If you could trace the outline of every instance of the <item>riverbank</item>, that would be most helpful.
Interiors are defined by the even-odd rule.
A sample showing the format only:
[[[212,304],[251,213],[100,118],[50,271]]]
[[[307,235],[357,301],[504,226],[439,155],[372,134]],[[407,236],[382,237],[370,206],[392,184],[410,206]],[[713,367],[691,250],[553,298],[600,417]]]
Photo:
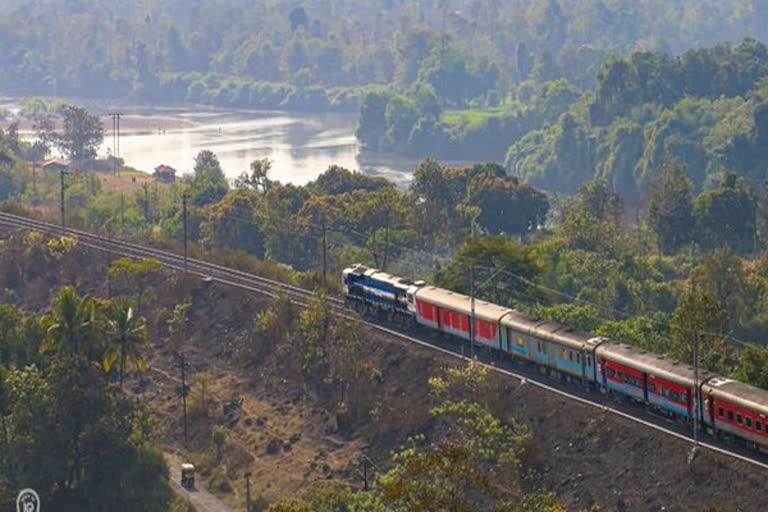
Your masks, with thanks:
[[[191,129],[199,125],[191,120],[180,119],[172,117],[132,115],[121,115],[120,122],[120,127],[121,135],[155,133],[160,134],[172,130],[178,130]],[[18,123],[18,130],[20,134],[29,136],[36,134],[35,125],[36,121],[21,117],[13,116],[0,121],[0,129],[7,130],[13,123]],[[111,137],[112,129],[112,122],[110,116],[100,116],[104,125],[107,139]]]

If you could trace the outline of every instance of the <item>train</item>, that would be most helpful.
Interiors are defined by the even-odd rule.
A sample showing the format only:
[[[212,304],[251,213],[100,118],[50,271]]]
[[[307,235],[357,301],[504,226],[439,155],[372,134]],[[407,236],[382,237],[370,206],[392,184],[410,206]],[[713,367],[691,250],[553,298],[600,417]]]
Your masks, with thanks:
[[[491,351],[498,351],[526,364],[534,365],[541,373],[560,380],[642,405],[656,412],[694,427],[699,424],[708,435],[731,438],[759,452],[768,452],[768,391],[701,369],[697,372],[692,366],[608,338],[591,336],[567,326],[533,317],[515,310],[431,285],[422,280],[414,281],[356,263],[342,271],[343,290],[346,303],[362,313],[375,313],[389,321],[404,325],[411,324],[467,342]]]

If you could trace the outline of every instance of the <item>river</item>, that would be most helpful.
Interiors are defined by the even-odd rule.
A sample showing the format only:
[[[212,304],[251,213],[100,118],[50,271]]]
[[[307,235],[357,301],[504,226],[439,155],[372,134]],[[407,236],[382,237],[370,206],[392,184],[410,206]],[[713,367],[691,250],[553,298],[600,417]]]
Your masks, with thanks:
[[[183,173],[191,172],[194,164],[193,158],[201,150],[208,149],[216,154],[227,177],[233,179],[248,169],[254,159],[269,158],[273,163],[271,174],[273,179],[300,185],[314,179],[331,165],[337,165],[371,175],[385,177],[402,185],[408,182],[418,160],[366,151],[357,143],[354,135],[358,116],[349,114],[305,114],[278,112],[232,110],[204,107],[189,107],[179,108],[122,106],[118,109],[122,114],[119,153],[127,165],[149,173],[160,164],[168,165]],[[98,150],[101,157],[107,156],[113,149],[112,119],[106,114],[103,118],[105,130],[104,142]],[[17,113],[19,101],[6,99],[0,102],[0,107]],[[113,108],[99,106],[98,110],[109,113]]]

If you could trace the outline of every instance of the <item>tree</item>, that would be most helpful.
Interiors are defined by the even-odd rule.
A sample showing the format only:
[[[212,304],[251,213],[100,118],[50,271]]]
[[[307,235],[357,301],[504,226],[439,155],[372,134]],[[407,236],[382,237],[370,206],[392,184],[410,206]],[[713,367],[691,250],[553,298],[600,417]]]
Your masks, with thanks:
[[[308,307],[300,314],[298,327],[300,335],[300,345],[302,353],[302,369],[307,375],[317,371],[317,365],[324,360],[330,339],[332,322],[331,307],[326,295],[322,292],[318,292],[310,299]]]
[[[308,16],[305,9],[301,6],[297,6],[292,9],[289,14],[289,19],[291,31],[295,31],[298,27],[303,26],[305,30],[308,28],[309,21]]]
[[[221,461],[221,453],[226,440],[228,434],[228,430],[223,426],[216,426],[212,432],[212,441],[216,449],[217,456],[217,460]]]
[[[733,377],[742,382],[746,382],[763,389],[768,389],[768,348],[760,346],[750,343],[745,346],[739,357],[738,369]]]
[[[178,352],[186,340],[189,322],[188,317],[188,311],[192,303],[186,302],[175,305],[170,318],[167,321],[169,337],[169,341],[174,351]]]
[[[105,383],[103,373],[83,356],[73,353],[59,353],[45,373],[34,366],[15,370],[7,375],[9,417],[7,462],[12,471],[6,472],[0,467],[0,475],[13,487],[30,486],[38,491],[43,501],[58,510],[113,510],[120,512],[139,509],[153,512],[166,511],[172,496],[168,482],[168,468],[161,455],[144,445],[145,440],[135,436],[135,419],[144,415],[127,398],[111,393]]]
[[[609,190],[606,179],[598,179],[593,181],[582,184],[574,201],[572,206],[580,209],[585,213],[596,220],[603,221],[609,220],[614,222],[618,222],[623,211],[623,201],[620,195]]]
[[[236,188],[242,188],[255,190],[265,194],[267,193],[272,184],[268,176],[273,162],[268,158],[264,158],[252,161],[250,165],[250,175],[243,173],[235,180],[235,184]]]
[[[139,351],[146,346],[147,338],[146,327],[144,318],[136,316],[129,301],[124,299],[118,301],[110,306],[107,311],[107,326],[106,331],[108,347],[104,357],[103,366],[106,373],[110,372],[116,362],[118,362],[119,379],[120,387],[122,387],[126,363],[132,360],[136,365],[138,371],[143,373],[146,369],[146,363]]]
[[[103,141],[104,133],[104,126],[98,117],[90,114],[84,108],[72,105],[67,105],[61,108],[63,132],[48,131],[43,140],[50,140],[74,162],[88,161],[96,156],[98,148]],[[52,125],[48,124],[42,129],[50,130]]]
[[[692,345],[697,339],[700,366],[716,372],[726,372],[731,365],[732,350],[727,341],[727,329],[730,322],[726,306],[692,286],[687,287],[673,316],[671,326],[671,341],[669,351],[676,359],[688,363],[693,363]]]
[[[318,176],[310,186],[317,189],[324,195],[340,195],[358,190],[376,191],[385,188],[392,187],[392,183],[385,178],[368,176],[358,171],[352,171],[336,165],[330,165],[328,169]]]
[[[229,185],[216,155],[211,150],[201,150],[194,159],[194,177],[191,188],[191,196],[192,202],[195,206],[200,207],[217,202],[224,197],[229,189]]]
[[[475,290],[478,297],[501,305],[526,304],[533,302],[540,295],[536,290],[534,282],[540,270],[530,249],[522,248],[504,236],[492,236],[473,241],[467,241],[455,252],[448,263],[437,272],[435,280],[440,286],[466,294],[470,294],[470,266],[474,267]]]
[[[54,352],[58,355],[67,354],[83,355],[88,354],[92,359],[95,354],[94,347],[99,341],[96,336],[97,328],[96,310],[94,300],[88,297],[80,298],[73,287],[63,287],[54,302],[52,314],[43,321],[47,329],[46,339],[41,348],[43,352]]]
[[[340,210],[334,204],[333,197],[323,196],[311,197],[303,206],[298,215],[304,225],[308,237],[305,243],[305,247],[315,249],[310,251],[313,255],[320,251],[321,257],[320,263],[323,277],[323,285],[327,285],[328,257],[328,249],[329,231],[336,223],[340,215]]]
[[[750,283],[747,278],[742,260],[728,248],[723,248],[704,258],[690,273],[690,282],[692,287],[726,307],[731,327],[736,327],[750,316]]]
[[[517,180],[499,177],[486,172],[482,172],[472,179],[467,191],[467,204],[478,207],[480,212],[476,219],[479,225],[490,234],[524,235],[537,229],[544,222],[549,206],[546,196],[529,185],[520,185]]]
[[[304,230],[298,215],[305,202],[309,199],[309,194],[306,188],[289,184],[272,186],[259,206],[258,217],[265,239],[265,258],[288,264],[302,270],[306,269],[310,263],[307,248],[302,243],[301,235]]]
[[[203,209],[203,220],[200,227],[201,241],[205,247],[212,249],[225,248],[245,251],[259,258],[263,258],[265,250],[265,237],[258,214],[261,201],[258,195],[246,190],[236,190],[229,193],[218,202],[209,205]]]
[[[686,177],[684,167],[676,162],[664,161],[659,178],[653,181],[650,186],[648,223],[651,229],[656,235],[660,254],[677,250],[691,240],[693,230],[695,225],[692,206],[691,181]]]
[[[755,250],[756,203],[754,198],[743,182],[738,182],[734,174],[726,174],[720,188],[706,191],[697,197],[694,203],[693,214],[701,235],[700,244],[703,248],[711,250],[720,247],[729,247],[734,251],[740,254],[746,254]]]
[[[107,272],[111,294],[124,294],[135,299],[136,311],[140,312],[145,304],[152,299],[154,289],[151,284],[156,281],[163,267],[161,261],[151,258],[136,260],[129,258],[119,258],[111,263]]]
[[[404,147],[410,135],[412,129],[414,125],[419,118],[419,113],[412,101],[403,95],[398,95],[391,98],[387,104],[385,112],[385,117],[387,129],[386,134],[386,142],[394,148]]]
[[[461,512],[497,509],[513,495],[519,462],[518,454],[530,438],[530,433],[526,426],[513,422],[504,424],[483,406],[450,393],[457,390],[463,394],[466,383],[470,388],[482,389],[487,373],[471,363],[465,371],[458,370],[444,378],[430,378],[430,387],[438,390],[436,396],[441,402],[429,411],[435,424],[433,429],[434,439],[430,445],[426,445],[426,436],[418,435],[410,440],[410,446],[392,455],[393,468],[378,479],[378,491],[384,504],[394,510],[423,512],[447,510]],[[502,487],[493,483],[504,481]]]
[[[374,150],[379,150],[384,142],[384,138],[387,130],[386,111],[391,95],[385,92],[370,92],[364,98],[360,110],[360,115],[358,125],[355,134],[357,139],[364,145]]]

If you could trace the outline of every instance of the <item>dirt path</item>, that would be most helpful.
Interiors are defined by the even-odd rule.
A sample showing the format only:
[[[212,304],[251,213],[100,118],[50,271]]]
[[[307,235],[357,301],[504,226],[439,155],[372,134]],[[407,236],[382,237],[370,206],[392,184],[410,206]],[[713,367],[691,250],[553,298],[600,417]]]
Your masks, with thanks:
[[[194,489],[190,490],[183,488],[180,483],[180,470],[181,460],[175,455],[164,451],[164,455],[169,465],[170,469],[171,486],[174,492],[183,497],[188,498],[194,506],[197,512],[232,512],[232,509],[206,490],[201,484],[199,478],[196,480]]]

